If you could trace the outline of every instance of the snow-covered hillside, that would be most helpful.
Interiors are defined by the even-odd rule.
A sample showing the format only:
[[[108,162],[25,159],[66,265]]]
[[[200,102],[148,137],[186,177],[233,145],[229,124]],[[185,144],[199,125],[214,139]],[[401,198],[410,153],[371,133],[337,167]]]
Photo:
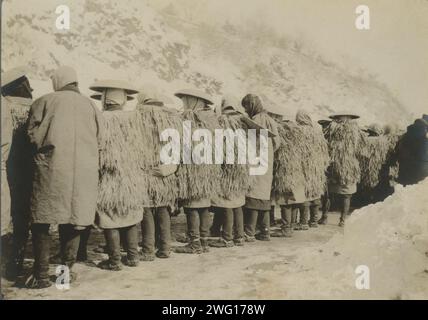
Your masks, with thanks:
[[[68,1],[46,0],[40,1],[8,0],[3,2],[2,37],[2,69],[6,70],[19,65],[28,65],[31,71],[31,80],[38,96],[51,90],[49,76],[59,64],[73,65],[79,74],[82,91],[89,95],[88,87],[95,79],[108,78],[128,79],[140,88],[154,86],[164,93],[172,95],[174,90],[185,87],[197,87],[205,90],[219,101],[223,93],[232,94],[239,98],[249,92],[264,94],[266,103],[273,103],[283,108],[289,117],[293,117],[298,108],[304,108],[313,112],[315,118],[319,119],[338,111],[352,111],[362,115],[362,123],[381,122],[398,122],[403,125],[411,121],[407,112],[385,86],[368,76],[351,74],[314,52],[305,51],[303,43],[277,34],[260,23],[246,27],[236,26],[228,22],[223,25],[195,24],[184,20],[174,13],[174,7],[170,6],[162,10],[151,8],[145,1],[135,0],[120,1],[106,0],[78,0]],[[66,32],[55,29],[55,9],[58,4],[67,4],[71,10],[71,29]]]

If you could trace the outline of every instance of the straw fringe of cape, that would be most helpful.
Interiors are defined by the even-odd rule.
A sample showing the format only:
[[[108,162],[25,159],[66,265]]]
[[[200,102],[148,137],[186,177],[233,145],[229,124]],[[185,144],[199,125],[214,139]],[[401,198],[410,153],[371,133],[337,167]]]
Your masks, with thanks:
[[[320,197],[325,192],[327,185],[327,181],[326,174],[330,161],[327,142],[321,130],[318,130],[312,126],[306,125],[298,126],[301,131],[301,137],[300,144],[302,148],[302,155],[301,160],[303,168],[303,172],[305,179],[305,194],[308,199],[314,199]]]
[[[305,185],[305,176],[303,172],[302,160],[303,150],[300,142],[302,133],[302,132],[296,124],[290,122],[290,123],[278,126],[278,132],[281,139],[281,145],[275,153],[274,162],[274,174],[272,188],[273,195],[278,199],[279,198],[292,194],[292,190]]]
[[[29,114],[30,107],[29,106],[27,107],[19,105],[12,105],[10,109],[12,118],[12,121],[14,133],[17,131],[22,131],[26,130],[26,125]]]
[[[358,160],[360,151],[365,142],[366,137],[363,134],[355,121],[347,121],[339,123],[332,120],[326,131],[326,136],[329,146],[329,151],[331,160],[330,173],[332,179],[341,185],[351,185],[359,182],[361,177],[361,170],[359,160]]]
[[[106,129],[102,148],[100,151],[100,175],[98,201],[98,210],[111,217],[120,216],[125,216],[129,213],[138,210],[143,210],[144,204],[149,202],[146,183],[142,170],[147,162],[147,154],[142,141],[142,135],[145,129],[142,126],[143,122],[137,117],[137,111],[108,111],[103,113]]]
[[[147,188],[146,192],[150,201],[147,206],[155,207],[173,205],[179,196],[178,181],[177,176],[173,174],[169,176],[161,178],[152,175],[150,171],[154,168],[160,165],[160,154],[163,142],[160,141],[160,135],[163,130],[168,129],[175,129],[181,132],[181,120],[178,114],[176,114],[163,107],[157,107],[140,105],[136,107],[139,112],[139,118],[141,122],[141,127],[145,129],[140,137],[140,141],[144,149],[140,156],[145,165],[141,168],[144,180],[144,184]]]
[[[248,165],[237,163],[238,159],[238,139],[236,137],[234,147],[234,164],[228,164],[224,163],[221,167],[220,185],[219,196],[226,199],[232,199],[237,196],[244,194],[248,191],[249,183],[249,170]],[[223,115],[219,117],[219,125],[225,130],[229,129],[234,130],[235,133],[240,129],[246,132],[245,127],[239,117]],[[226,163],[227,153],[226,146],[224,145],[225,156],[224,160]],[[245,139],[244,143],[246,143]]]
[[[219,178],[221,174],[221,170],[220,165],[210,164],[182,164],[179,165],[177,174],[179,181],[179,198],[185,200],[195,200],[199,199],[210,198],[214,195],[219,193]],[[220,127],[218,119],[213,112],[207,111],[199,111],[185,110],[182,115],[182,121],[188,120],[191,121],[192,127],[192,132],[197,129],[209,129],[213,135],[215,129]],[[200,142],[197,142],[192,145],[198,144]],[[214,153],[214,147],[212,151]]]
[[[371,137],[365,139],[359,155],[359,160],[361,171],[361,177],[360,186],[364,188],[375,188],[382,180],[392,178],[397,175],[396,170],[396,166],[394,166],[393,160],[396,156],[396,149],[399,139],[399,135],[387,135],[385,136]]]

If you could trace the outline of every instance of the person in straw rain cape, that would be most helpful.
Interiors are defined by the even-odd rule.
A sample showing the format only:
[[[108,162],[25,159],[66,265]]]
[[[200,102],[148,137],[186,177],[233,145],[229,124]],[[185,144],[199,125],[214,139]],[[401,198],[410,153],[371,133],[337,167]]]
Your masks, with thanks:
[[[272,233],[272,237],[291,237],[293,233],[293,229],[297,218],[298,212],[304,210],[303,204],[306,200],[305,193],[305,177],[303,171],[302,159],[304,154],[301,141],[303,140],[301,130],[297,124],[291,121],[285,120],[278,129],[279,136],[281,139],[281,144],[275,155],[274,171],[275,173],[273,180],[272,193],[276,203],[280,205],[281,213],[281,229]]]
[[[281,126],[284,118],[284,112],[274,104],[270,102],[267,106],[267,114],[278,123],[278,126]],[[275,209],[277,204],[275,198],[273,194],[273,192],[271,192],[271,199],[270,222],[270,226],[273,227],[276,225],[275,216]],[[275,151],[274,156],[274,161],[275,163],[275,158],[277,154]],[[275,177],[275,165],[274,168],[273,174]],[[264,101],[266,99],[267,101],[267,97],[264,97]]]
[[[324,193],[321,197],[321,205],[322,215],[325,216],[325,214],[329,212],[330,208],[330,199],[328,191],[328,187],[327,187]],[[328,128],[332,120],[322,119],[318,121],[318,123],[321,127],[322,133],[324,138],[326,139],[327,133]],[[323,219],[321,219],[317,221],[319,225],[319,222]]]
[[[141,90],[138,96],[138,103],[137,108],[140,118],[145,129],[145,134],[141,137],[144,148],[144,152],[141,156],[146,159],[146,165],[144,174],[147,180],[146,185],[149,201],[145,206],[143,220],[141,224],[142,236],[142,260],[147,261],[154,261],[155,255],[159,258],[168,258],[170,255],[171,227],[170,210],[174,207],[178,197],[178,182],[175,173],[177,169],[177,165],[161,165],[160,158],[162,143],[160,140],[161,133],[167,129],[172,129],[181,130],[181,120],[178,113],[174,110],[166,107],[163,101],[168,97],[163,97],[148,85],[145,89]],[[158,249],[155,253],[155,245]]]
[[[103,131],[103,121],[100,112],[90,100],[79,92],[77,76],[74,69],[63,65],[55,71],[52,77],[54,92],[43,96],[35,101],[31,106],[28,123],[28,134],[31,142],[34,147],[34,160],[35,164],[31,202],[32,232],[34,259],[33,277],[28,278],[27,286],[31,288],[43,288],[51,285],[49,278],[49,264],[50,242],[49,229],[51,224],[59,224],[60,244],[62,255],[62,264],[70,268],[70,280],[74,281],[76,273],[71,269],[75,263],[81,232],[94,223],[98,184],[98,172],[100,137]]]
[[[318,213],[321,203],[321,196],[325,193],[326,187],[326,172],[330,162],[328,150],[328,144],[321,131],[313,126],[312,120],[309,114],[303,110],[299,110],[296,115],[296,122],[302,133],[301,143],[303,151],[301,160],[303,168],[303,172],[305,179],[305,194],[306,200],[304,204],[303,212],[300,217],[300,229],[306,230],[308,223],[308,213],[310,214],[309,227],[318,227]]]
[[[220,166],[213,164],[206,164],[206,159],[212,157],[212,151],[204,148],[204,152],[196,152],[199,145],[204,145],[201,141],[197,146],[194,142],[191,146],[184,146],[183,155],[183,163],[180,165],[177,173],[179,178],[180,188],[180,199],[183,199],[183,205],[187,221],[187,230],[189,243],[184,246],[174,248],[176,253],[185,253],[198,254],[209,250],[208,238],[210,234],[210,216],[209,209],[211,205],[211,199],[212,195],[216,194],[219,186]],[[210,96],[204,92],[194,89],[187,89],[178,91],[175,95],[182,100],[184,109],[182,117],[183,121],[190,121],[192,129],[183,131],[183,135],[192,136],[192,131],[196,129],[206,129],[213,133],[215,129],[220,127],[216,116],[214,112],[210,107],[213,103]],[[192,159],[184,159],[187,157],[192,157]],[[204,137],[204,142],[208,138]]]
[[[270,241],[270,226],[271,192],[273,173],[273,159],[274,151],[278,149],[280,144],[280,140],[278,136],[278,126],[274,120],[270,117],[264,109],[261,100],[257,95],[252,94],[248,94],[243,98],[241,103],[250,119],[262,127],[270,130],[270,137],[268,137],[268,147],[267,172],[263,175],[250,176],[250,183],[249,190],[246,196],[244,219],[244,225],[246,241],[252,242],[256,239],[266,241]],[[256,235],[256,227],[259,215],[260,217],[260,233]],[[258,136],[257,140],[261,139]]]
[[[3,102],[10,110],[12,118],[13,130],[13,136],[9,156],[7,160],[7,175],[10,187],[11,203],[11,214],[13,226],[12,245],[11,255],[7,263],[7,275],[12,281],[16,276],[21,275],[22,271],[25,250],[29,235],[30,223],[30,206],[32,171],[32,158],[30,142],[26,130],[26,126],[29,110],[32,103],[32,89],[24,68],[20,67],[6,72],[2,75],[2,95],[4,98]],[[7,226],[6,220],[2,220],[2,228]]]
[[[100,262],[99,267],[106,270],[117,271],[122,270],[121,242],[127,254],[123,261],[127,266],[135,267],[139,264],[138,239],[138,229],[137,224],[142,221],[144,204],[147,203],[146,187],[142,170],[144,162],[141,158],[145,150],[140,140],[144,132],[136,110],[124,111],[127,101],[133,99],[130,95],[138,93],[128,82],[116,80],[99,80],[89,88],[102,94],[97,96],[101,101],[106,128],[103,146],[100,153],[100,171],[99,194],[96,221],[97,225],[103,229],[106,242],[109,259]]]
[[[329,146],[329,152],[331,160],[328,175],[328,188],[330,196],[334,194],[338,195],[340,200],[341,212],[339,226],[344,226],[346,218],[349,214],[352,195],[356,192],[357,184],[360,180],[361,176],[361,171],[358,159],[361,150],[364,143],[365,138],[363,133],[356,122],[359,116],[351,114],[337,114],[329,117],[333,120],[326,129],[326,136]],[[319,222],[321,224],[326,224],[328,212],[324,212]]]
[[[233,136],[234,146],[233,150],[228,150],[224,144],[223,146],[225,158],[225,162],[222,166],[220,181],[220,190],[219,194],[211,199],[211,205],[220,217],[222,229],[221,237],[216,241],[209,244],[213,247],[232,247],[235,245],[240,246],[244,245],[244,235],[243,214],[242,207],[245,203],[245,197],[248,187],[248,166],[244,164],[238,164],[238,144],[246,144],[246,133],[244,130],[246,126],[241,119],[243,114],[235,109],[238,103],[232,96],[227,96],[222,98],[221,109],[221,114],[219,121],[224,130],[232,130],[237,137]],[[226,160],[228,156],[234,157],[234,164],[227,164]],[[224,141],[228,141],[226,137]]]

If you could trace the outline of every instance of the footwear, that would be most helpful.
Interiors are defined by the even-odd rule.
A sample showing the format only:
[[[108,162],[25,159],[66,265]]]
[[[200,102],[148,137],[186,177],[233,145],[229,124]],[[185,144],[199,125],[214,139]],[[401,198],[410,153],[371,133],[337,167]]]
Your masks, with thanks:
[[[255,238],[260,241],[270,241],[270,235],[268,234],[264,234],[260,233],[256,235]]]
[[[318,221],[318,224],[321,225],[326,225],[328,220],[328,219],[327,215],[323,215]]]
[[[52,286],[52,282],[48,279],[36,279],[32,274],[25,282],[25,287],[29,289],[42,289],[47,288]]]
[[[244,240],[245,238],[245,242],[255,242],[256,240],[257,239],[253,236],[250,236],[246,234],[245,233]]]
[[[150,253],[142,253],[140,257],[140,261],[154,261],[155,259],[155,255]]]
[[[116,271],[120,271],[122,270],[122,266],[121,263],[115,263],[109,260],[104,260],[98,264],[98,267],[105,270]]]
[[[184,243],[189,243],[190,241],[190,240],[186,234],[177,234],[176,236],[175,234],[175,239],[177,242]]]
[[[304,231],[309,230],[309,225],[307,224],[300,224],[300,230]]]
[[[222,238],[221,238],[216,241],[212,242],[209,243],[209,246],[217,248],[221,248],[232,247],[234,246],[234,241],[228,241]]]
[[[209,242],[208,238],[204,238],[202,239],[201,237],[200,243],[201,241],[202,251],[204,253],[209,252]]]
[[[338,225],[340,227],[344,227],[345,225],[345,221],[341,219]]]
[[[139,260],[132,259],[128,259],[126,256],[123,262],[126,266],[131,267],[137,267],[139,264]]]
[[[244,238],[237,238],[239,239],[234,239],[233,241],[235,246],[244,246],[245,240]]]
[[[314,221],[315,222],[310,222],[309,225],[310,228],[317,228],[318,226],[318,222]]]
[[[76,258],[76,261],[79,262],[85,262],[89,259],[88,258],[87,254],[78,254]]]
[[[197,254],[201,254],[203,251],[200,239],[195,241],[193,241],[184,246],[174,248],[174,252],[179,253]]]
[[[295,224],[295,225],[293,229],[297,231],[303,230],[301,229],[301,225],[302,224],[299,223]]]
[[[288,237],[292,237],[292,228],[288,228],[290,227],[286,228],[282,228],[279,230],[275,231],[271,233],[271,237],[284,237],[284,238]]]
[[[163,259],[169,258],[170,257],[170,253],[168,252],[158,250],[156,253],[156,257]]]

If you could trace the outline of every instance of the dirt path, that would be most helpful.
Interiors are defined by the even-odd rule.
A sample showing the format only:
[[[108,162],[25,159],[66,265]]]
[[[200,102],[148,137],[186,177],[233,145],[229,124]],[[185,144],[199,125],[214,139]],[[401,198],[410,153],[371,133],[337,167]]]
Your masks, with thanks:
[[[272,238],[271,242],[257,242],[238,247],[219,249],[212,248],[210,253],[198,255],[188,255],[172,254],[171,259],[157,259],[152,262],[143,262],[136,268],[125,267],[121,272],[105,271],[89,265],[77,264],[76,269],[80,278],[66,291],[57,290],[55,286],[41,290],[26,290],[12,287],[12,283],[2,279],[3,293],[6,299],[290,299],[302,297],[309,289],[302,287],[298,295],[289,295],[288,288],[292,285],[294,294],[299,284],[292,279],[295,272],[305,272],[304,266],[297,266],[295,261],[300,250],[318,246],[326,242],[335,234],[341,232],[341,228],[337,227],[338,215],[331,215],[329,225],[306,231],[296,231],[293,238]],[[93,253],[93,248],[104,242],[101,232],[93,232],[89,246],[90,259],[97,263],[108,256]],[[175,225],[175,231],[183,229],[182,217]],[[29,269],[32,261],[27,260],[26,264]],[[51,272],[55,273],[53,266]]]

